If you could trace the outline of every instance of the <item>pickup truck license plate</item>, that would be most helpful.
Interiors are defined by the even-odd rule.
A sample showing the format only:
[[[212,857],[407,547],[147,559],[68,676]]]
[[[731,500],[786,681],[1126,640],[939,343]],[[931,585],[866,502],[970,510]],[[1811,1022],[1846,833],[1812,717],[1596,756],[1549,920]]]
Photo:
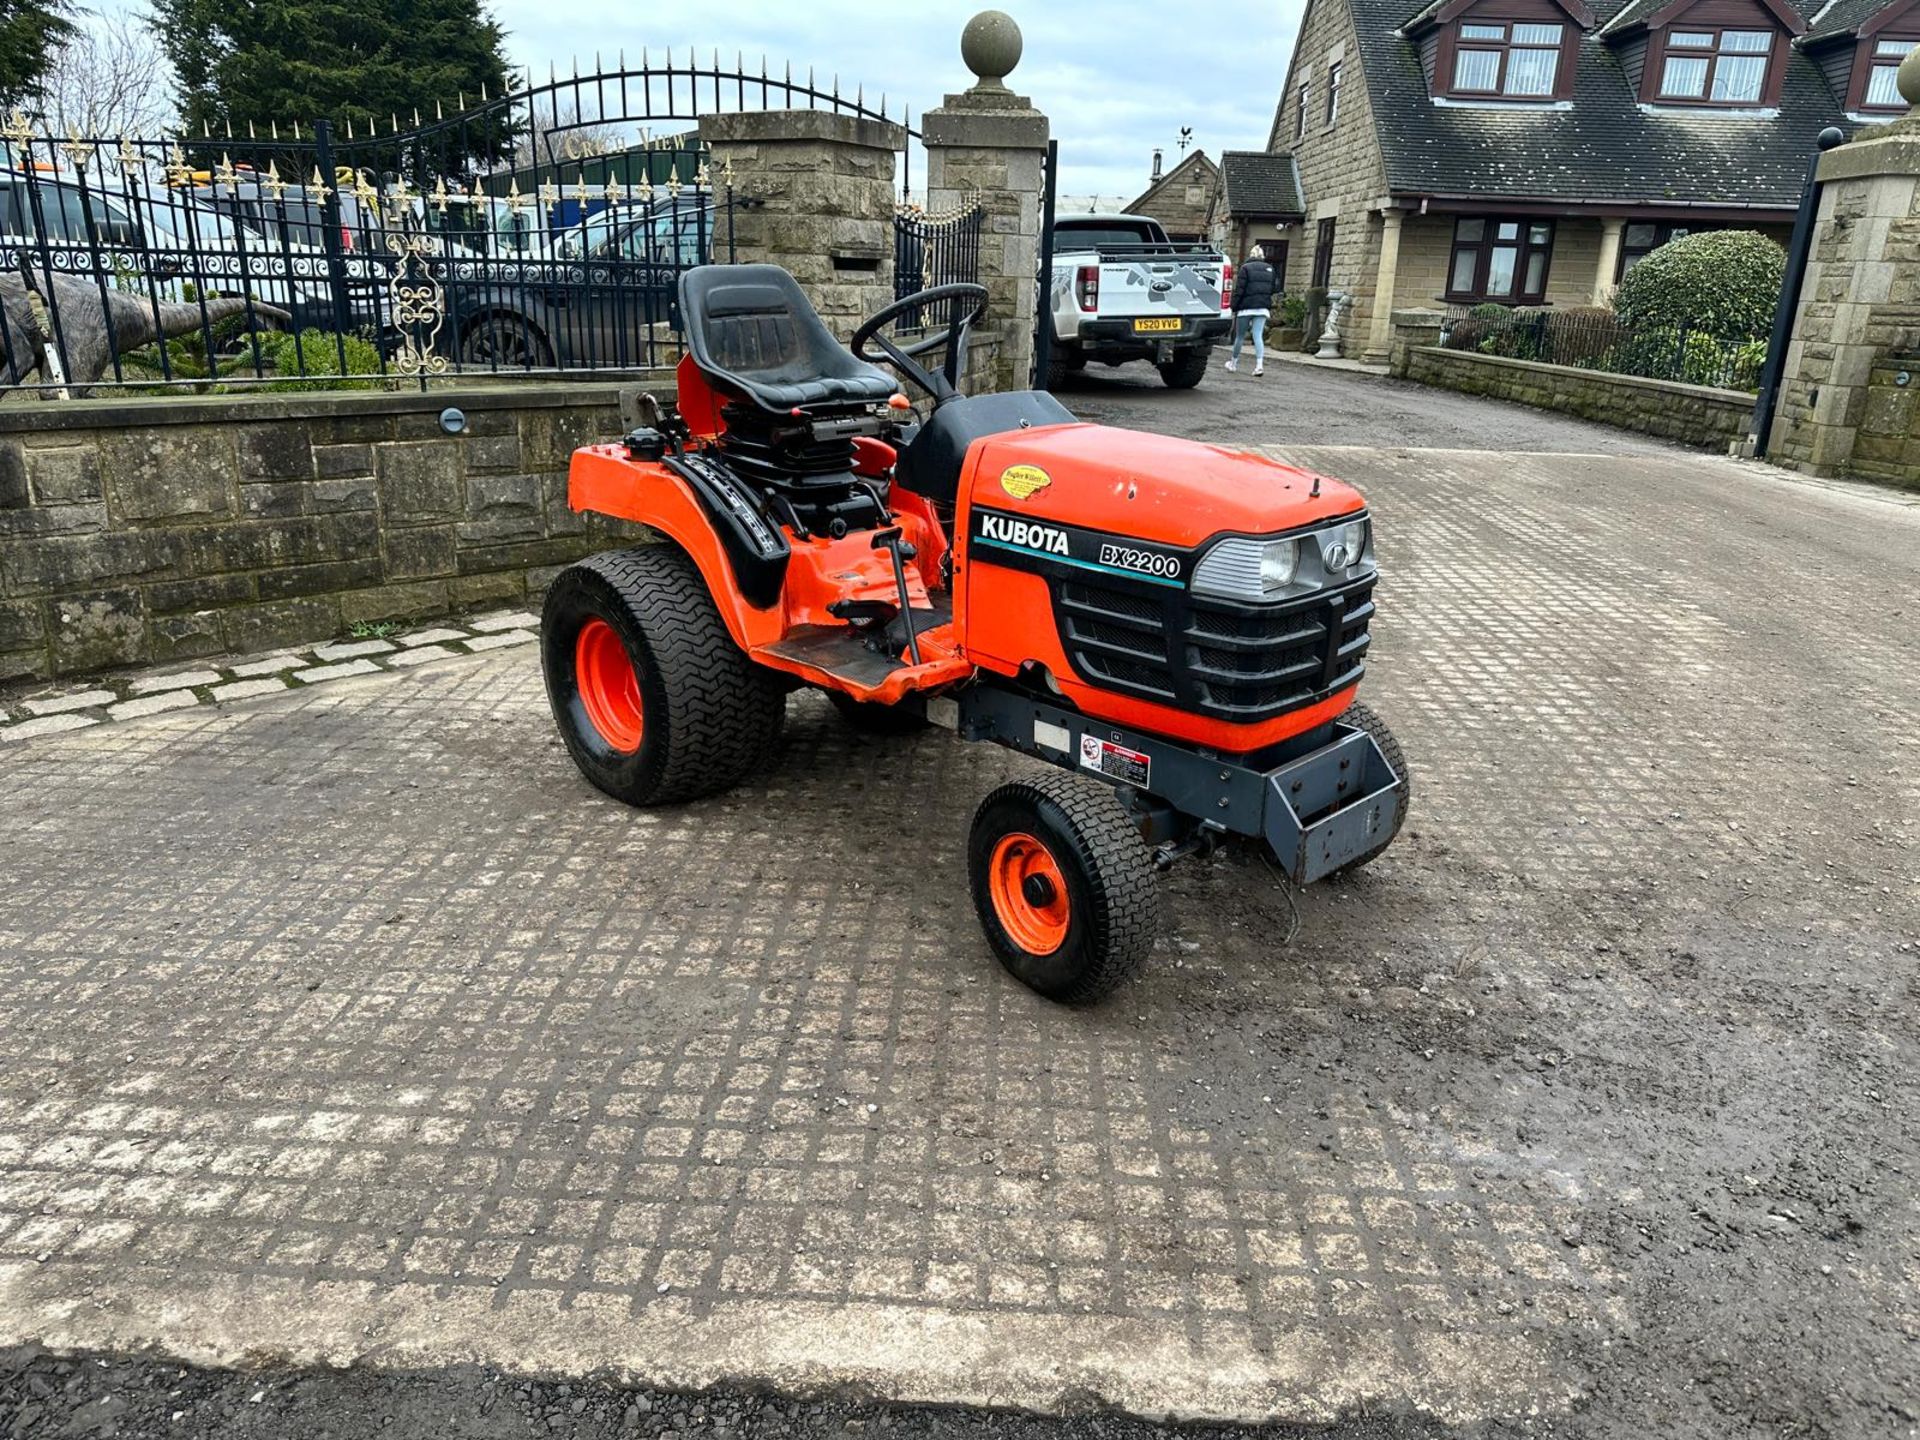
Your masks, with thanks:
[[[1155,318],[1138,318],[1133,321],[1133,328],[1136,333],[1149,332],[1180,331],[1184,323],[1179,317],[1157,317]]]

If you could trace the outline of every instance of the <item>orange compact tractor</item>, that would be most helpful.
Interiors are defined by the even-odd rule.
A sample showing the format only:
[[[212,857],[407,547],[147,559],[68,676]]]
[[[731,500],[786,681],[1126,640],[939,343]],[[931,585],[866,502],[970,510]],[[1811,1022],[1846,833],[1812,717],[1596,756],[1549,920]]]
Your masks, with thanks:
[[[1045,392],[960,395],[957,376],[987,293],[977,285],[942,285],[883,308],[841,346],[785,271],[767,265],[701,266],[682,276],[678,406],[621,440],[576,451],[569,476],[572,507],[651,526],[666,542],[600,554],[561,573],[545,601],[541,652],[551,706],[574,761],[596,787],[635,806],[687,801],[737,784],[773,752],[790,690],[815,687],[858,727],[895,732],[933,723],[1056,766],[995,788],[975,812],[967,852],[973,898],[992,948],[1019,979],[1056,1000],[1085,1001],[1109,992],[1146,956],[1156,927],[1155,868],[1235,840],[1265,847],[1298,883],[1368,863],[1392,842],[1408,808],[1409,776],[1393,735],[1354,698],[1364,668],[1376,575],[1370,520],[1360,495],[1337,481],[1212,445],[1081,423]],[[879,360],[931,400],[921,421]],[[909,341],[900,321],[944,317]],[[944,349],[938,371],[916,359]]]

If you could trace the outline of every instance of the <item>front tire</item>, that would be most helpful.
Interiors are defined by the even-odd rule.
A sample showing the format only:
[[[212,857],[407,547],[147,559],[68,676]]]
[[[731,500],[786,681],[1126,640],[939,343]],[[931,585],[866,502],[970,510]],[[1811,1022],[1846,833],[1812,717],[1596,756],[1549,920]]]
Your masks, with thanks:
[[[1341,722],[1366,731],[1375,741],[1401,785],[1395,809],[1385,839],[1375,847],[1332,871],[1329,878],[1347,875],[1371,863],[1389,848],[1399,833],[1408,812],[1412,788],[1410,770],[1399,742],[1387,724],[1366,704],[1356,701],[1339,718]]]
[[[547,594],[541,629],[542,662],[550,704],[567,749],[585,778],[608,795],[634,806],[674,803],[721,793],[764,765],[775,747],[784,718],[785,690],[734,643],[693,559],[672,545],[651,545],[596,555],[561,572]]]
[[[975,814],[968,842],[969,879],[976,909],[994,954],[1015,977],[1049,999],[1071,1004],[1091,1003],[1113,992],[1139,968],[1150,952],[1158,926],[1159,894],[1149,852],[1110,789],[1061,773],[1008,783],[989,793]]]
[[[1165,384],[1172,389],[1188,389],[1196,387],[1206,375],[1209,366],[1211,346],[1203,346],[1198,348],[1177,352],[1173,360],[1157,366]]]

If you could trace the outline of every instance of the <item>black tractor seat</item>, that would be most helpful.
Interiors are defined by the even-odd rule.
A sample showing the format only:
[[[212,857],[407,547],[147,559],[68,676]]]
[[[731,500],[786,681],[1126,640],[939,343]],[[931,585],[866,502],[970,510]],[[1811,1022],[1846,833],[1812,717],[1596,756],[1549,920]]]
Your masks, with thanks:
[[[698,368],[717,388],[775,414],[788,414],[795,408],[862,406],[884,402],[900,388],[889,374],[856,358],[825,326],[792,276],[776,265],[703,265],[683,271],[679,284],[680,309],[688,350]]]

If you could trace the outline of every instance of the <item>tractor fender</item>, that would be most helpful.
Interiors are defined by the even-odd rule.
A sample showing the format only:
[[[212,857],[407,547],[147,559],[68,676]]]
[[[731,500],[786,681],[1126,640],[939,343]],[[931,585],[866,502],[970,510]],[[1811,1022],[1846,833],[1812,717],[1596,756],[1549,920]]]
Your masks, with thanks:
[[[763,537],[752,537],[736,515],[732,524],[715,518],[726,503],[724,495],[700,493],[714,488],[675,471],[676,456],[657,462],[633,459],[620,444],[598,444],[575,450],[569,468],[569,505],[575,512],[598,514],[643,525],[666,537],[692,558],[736,644],[747,650],[779,640],[785,629],[779,599],[788,551],[784,537],[760,524],[776,545],[770,548]],[[756,603],[764,594],[774,548],[778,548],[778,565],[766,603]],[[749,561],[743,578],[740,560]]]

